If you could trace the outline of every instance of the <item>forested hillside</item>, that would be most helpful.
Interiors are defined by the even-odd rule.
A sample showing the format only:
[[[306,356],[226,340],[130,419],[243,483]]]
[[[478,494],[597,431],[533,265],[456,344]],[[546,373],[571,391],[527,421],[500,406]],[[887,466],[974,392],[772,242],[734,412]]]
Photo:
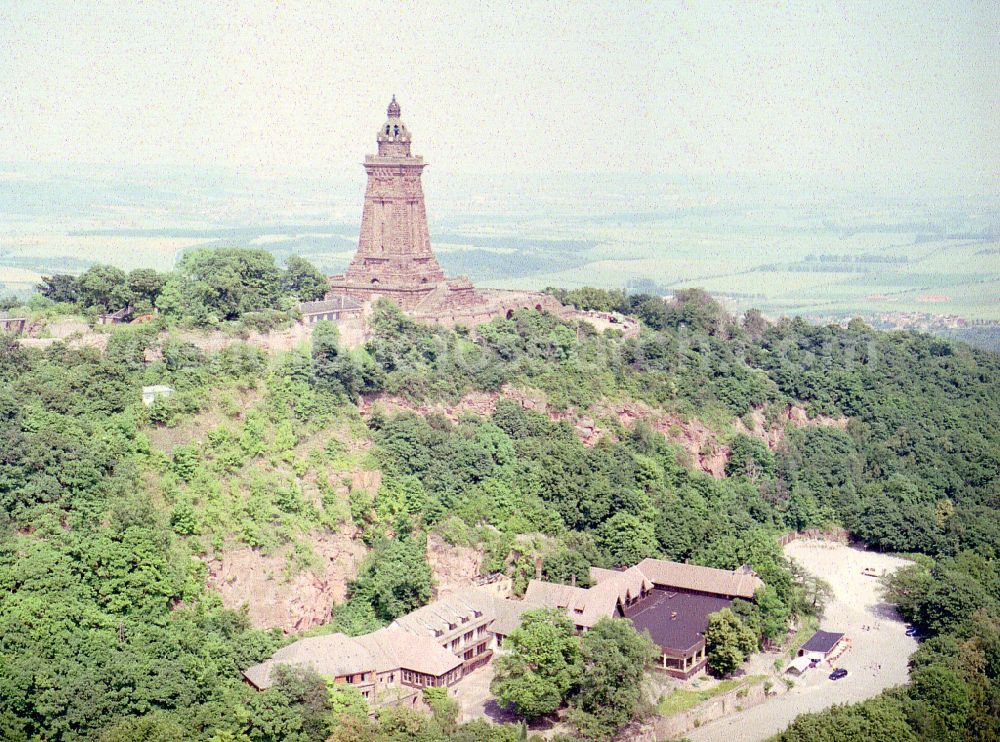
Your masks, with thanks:
[[[300,677],[258,694],[239,675],[288,639],[255,629],[206,587],[206,554],[235,543],[267,552],[291,544],[300,568],[312,559],[302,533],[353,527],[369,553],[326,629],[360,634],[428,601],[433,587],[423,545],[428,532],[484,552],[483,572],[506,571],[521,590],[540,555],[547,579],[585,584],[589,565],[618,567],[650,555],[732,569],[750,563],[769,586],[756,604],[737,604],[738,618],[762,640],[783,634],[789,617],[812,612],[821,588],[786,562],[774,537],[788,530],[839,524],[876,548],[924,555],[888,585],[906,615],[931,636],[914,658],[913,688],[793,726],[786,739],[873,739],[837,735],[844,715],[877,715],[874,729],[901,729],[899,739],[992,739],[996,733],[1000,522],[1000,356],[917,333],[881,333],[862,325],[816,327],[796,319],[770,324],[755,312],[734,319],[701,291],[682,292],[674,299],[591,290],[555,293],[583,309],[614,309],[642,319],[637,339],[526,309],[473,330],[417,326],[389,303],[376,306],[364,347],[345,349],[332,325],[319,324],[310,347],[272,355],[239,344],[208,354],[180,338],[178,328],[244,322],[270,310],[293,318],[294,297],[309,293],[264,257],[231,252],[213,262],[196,253],[149,289],[148,306],[163,310],[153,322],[115,329],[106,348],[28,350],[11,339],[0,340],[0,737],[7,739],[326,739],[414,739],[515,739],[517,729],[464,729],[449,722],[388,716],[377,729],[362,719],[340,722],[329,695]],[[723,478],[695,470],[689,453],[647,421],[600,417],[604,437],[586,446],[570,423],[503,397],[509,387],[543,394],[549,410],[599,413],[607,401],[634,402],[712,427],[730,451]],[[492,413],[444,416],[382,410],[377,401],[364,419],[356,402],[380,394],[453,402],[472,391],[499,393]],[[57,279],[34,311],[52,313],[113,308],[124,299]],[[780,442],[771,447],[737,423],[756,413],[776,424],[790,404],[815,415],[845,416],[847,426],[785,426]],[[382,474],[375,491],[337,486],[362,461]],[[139,390],[145,384],[169,384],[175,394],[144,407]]]

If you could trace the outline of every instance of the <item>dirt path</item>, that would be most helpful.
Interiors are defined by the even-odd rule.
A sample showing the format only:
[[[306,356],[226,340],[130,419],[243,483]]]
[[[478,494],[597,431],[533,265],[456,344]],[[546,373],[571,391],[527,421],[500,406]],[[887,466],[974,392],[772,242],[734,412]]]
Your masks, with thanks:
[[[864,576],[861,571],[870,566],[879,572],[893,570],[907,564],[905,560],[844,545],[812,540],[798,540],[786,546],[784,552],[810,572],[827,580],[833,588],[834,595],[821,622],[821,629],[847,633],[852,647],[836,661],[836,666],[848,669],[848,676],[838,681],[829,681],[830,666],[824,664],[795,679],[795,687],[788,692],[751,709],[728,716],[689,732],[687,736],[694,742],[751,742],[765,739],[781,731],[801,713],[820,711],[834,704],[857,702],[874,696],[884,690],[907,682],[907,659],[917,646],[916,640],[905,636],[905,626],[890,606],[880,600],[877,578]]]

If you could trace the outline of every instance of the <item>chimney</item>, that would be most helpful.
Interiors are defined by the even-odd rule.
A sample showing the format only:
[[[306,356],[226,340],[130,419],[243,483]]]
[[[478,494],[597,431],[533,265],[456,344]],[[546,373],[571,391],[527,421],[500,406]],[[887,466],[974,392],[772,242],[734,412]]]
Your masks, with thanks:
[[[535,578],[541,581],[542,575],[542,558],[539,556],[535,556]]]
[[[671,620],[676,620],[677,618],[677,612],[671,612]]]

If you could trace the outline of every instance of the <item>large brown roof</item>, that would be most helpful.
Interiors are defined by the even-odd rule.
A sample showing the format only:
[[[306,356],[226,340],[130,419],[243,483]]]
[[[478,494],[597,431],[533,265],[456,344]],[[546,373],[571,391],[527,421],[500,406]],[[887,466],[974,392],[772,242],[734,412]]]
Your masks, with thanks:
[[[301,639],[280,649],[269,659],[246,670],[244,674],[253,685],[260,689],[270,687],[273,682],[272,672],[277,665],[284,664],[309,668],[324,676],[335,677],[374,671],[375,667],[375,660],[365,648],[354,639],[340,633]]]
[[[486,592],[477,590],[468,590],[461,593],[454,593],[443,596],[435,601],[393,621],[392,626],[417,635],[433,637],[453,631],[449,625],[460,626],[477,618],[476,611],[482,615],[493,614],[494,598]]]
[[[273,669],[278,663],[308,667],[322,675],[333,677],[369,672],[387,672],[397,669],[405,669],[439,677],[461,665],[463,660],[441,645],[439,636],[461,630],[475,620],[485,618],[491,631],[507,635],[520,624],[520,618],[524,611],[541,606],[530,602],[504,600],[482,590],[472,589],[461,593],[451,594],[397,619],[389,626],[368,634],[356,637],[336,634],[301,639],[281,649],[268,660],[245,670],[244,675],[255,687],[263,689],[271,686]],[[449,624],[456,625],[456,630],[449,629]]]
[[[489,627],[491,632],[504,636],[508,636],[520,626],[523,614],[528,611],[547,607],[540,603],[535,603],[529,600],[513,600],[498,598],[494,602],[494,612],[495,618]]]
[[[648,631],[663,653],[676,657],[688,656],[701,646],[709,615],[731,605],[731,599],[721,596],[671,591],[657,587],[643,599],[626,610],[626,615],[638,631]]]
[[[366,643],[376,643],[386,656],[394,660],[386,669],[400,668],[438,677],[461,665],[463,661],[453,653],[444,648],[430,637],[412,635],[391,625],[363,637]]]
[[[613,572],[613,577],[600,574],[591,588],[583,588],[536,580],[530,581],[525,596],[525,600],[551,607],[564,608],[575,624],[580,626],[591,627],[601,618],[613,615],[618,604],[638,596],[652,588],[652,584],[636,567],[620,572]],[[611,573],[610,569],[601,571]]]
[[[337,677],[370,672],[386,672],[398,669],[406,669],[438,677],[461,665],[462,660],[429,637],[415,635],[391,626],[357,637],[335,634],[301,639],[281,649],[269,659],[246,670],[244,674],[255,687],[262,689],[272,686],[274,667],[283,664],[306,667],[326,677]]]
[[[640,562],[637,567],[646,577],[658,586],[668,587],[734,597],[751,598],[764,584],[752,571],[741,569],[732,571],[648,558]]]
[[[727,598],[737,597],[752,598],[763,583],[756,575],[745,569],[730,571],[653,559],[645,559],[637,565],[622,571],[591,567],[590,576],[594,584],[589,589],[537,580],[530,581],[524,599],[545,606],[565,609],[577,626],[592,627],[600,618],[613,616],[619,604],[624,605],[656,586],[720,596]]]

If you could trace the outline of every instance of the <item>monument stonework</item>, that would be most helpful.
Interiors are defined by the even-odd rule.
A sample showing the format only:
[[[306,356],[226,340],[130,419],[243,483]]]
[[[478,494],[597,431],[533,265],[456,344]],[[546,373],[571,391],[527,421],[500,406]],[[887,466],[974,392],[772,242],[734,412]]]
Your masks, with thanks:
[[[394,96],[388,107],[386,121],[377,134],[377,154],[367,156],[364,163],[367,179],[358,250],[343,278],[335,277],[332,287],[361,302],[383,295],[405,309],[413,308],[446,278],[431,249],[421,178],[424,158],[411,154],[411,135],[400,117],[400,107]]]
[[[549,295],[531,292],[475,288],[467,276],[446,277],[432,250],[421,181],[424,159],[411,153],[411,133],[402,121],[400,107],[394,96],[387,109],[387,119],[377,132],[377,154],[366,156],[364,163],[367,177],[358,248],[345,274],[330,276],[327,298],[357,302],[362,305],[378,298],[388,298],[416,320],[447,325],[462,324],[472,326],[523,308],[549,311],[562,315],[570,311]]]

